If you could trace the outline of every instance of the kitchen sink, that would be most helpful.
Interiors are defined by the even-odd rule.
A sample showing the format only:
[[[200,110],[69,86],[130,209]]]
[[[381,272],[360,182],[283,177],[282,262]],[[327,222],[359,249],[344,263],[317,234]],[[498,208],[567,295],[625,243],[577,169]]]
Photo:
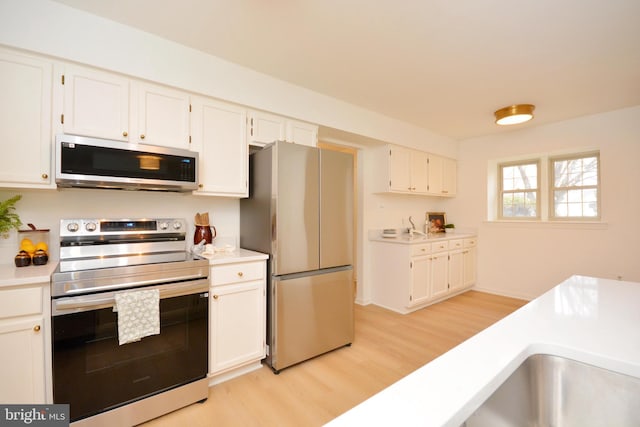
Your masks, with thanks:
[[[640,379],[558,356],[538,354],[527,358],[516,370],[460,427],[551,426],[555,427],[574,426],[640,426]]]

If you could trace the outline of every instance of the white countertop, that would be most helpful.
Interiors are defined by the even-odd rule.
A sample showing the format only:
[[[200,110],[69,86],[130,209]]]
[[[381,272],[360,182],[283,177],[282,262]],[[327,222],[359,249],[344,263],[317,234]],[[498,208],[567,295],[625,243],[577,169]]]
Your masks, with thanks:
[[[39,283],[49,283],[51,275],[58,265],[58,261],[50,261],[46,264],[41,266],[36,266],[32,265],[24,267],[17,267],[13,264],[0,264],[0,287],[17,286]]]
[[[640,311],[637,306],[640,299],[640,283],[626,282],[580,276],[573,276],[520,309],[397,382],[329,423],[331,427],[362,425],[378,426],[387,425],[416,426],[460,426],[527,357],[533,354],[554,354],[640,378]]]
[[[459,232],[439,233],[433,234],[429,234],[426,236],[416,234],[412,237],[407,233],[398,234],[398,237],[383,237],[379,231],[369,233],[369,240],[387,243],[408,244],[414,244],[427,243],[437,241],[459,239],[477,237],[475,233]]]
[[[218,265],[261,260],[265,260],[269,258],[270,255],[241,248],[240,249],[236,249],[230,252],[216,252],[212,254],[208,254],[204,253],[198,255],[205,258],[206,258],[210,261],[210,265]]]

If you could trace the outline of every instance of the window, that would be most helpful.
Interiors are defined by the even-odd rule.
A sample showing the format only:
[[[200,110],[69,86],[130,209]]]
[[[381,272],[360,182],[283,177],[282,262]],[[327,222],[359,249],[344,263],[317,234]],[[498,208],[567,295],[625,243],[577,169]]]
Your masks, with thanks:
[[[513,218],[520,219],[535,219],[540,218],[539,198],[540,181],[539,162],[537,159],[527,161],[504,163],[498,165],[500,189],[499,194],[499,217],[505,219]]]
[[[549,167],[551,175],[550,180],[552,186],[550,202],[550,219],[600,219],[599,198],[600,189],[599,184],[599,153],[587,153],[576,155],[550,158],[550,163]]]

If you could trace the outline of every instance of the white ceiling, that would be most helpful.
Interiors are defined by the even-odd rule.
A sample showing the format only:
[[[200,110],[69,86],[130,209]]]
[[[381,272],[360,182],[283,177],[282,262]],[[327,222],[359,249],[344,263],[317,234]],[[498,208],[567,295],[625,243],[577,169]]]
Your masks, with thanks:
[[[640,105],[640,1],[634,0],[206,0],[55,0],[60,2],[160,36],[313,90],[456,139],[461,139],[504,131],[493,124],[493,111],[516,102],[536,104],[536,118],[524,127],[633,106]]]

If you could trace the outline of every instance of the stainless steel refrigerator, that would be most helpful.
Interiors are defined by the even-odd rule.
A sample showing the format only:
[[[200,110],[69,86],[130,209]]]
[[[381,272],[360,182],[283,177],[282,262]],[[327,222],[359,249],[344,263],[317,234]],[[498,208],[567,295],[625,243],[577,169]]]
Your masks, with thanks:
[[[268,355],[266,361],[277,374],[282,369],[321,354],[352,343],[354,335],[353,302],[353,160],[351,155],[339,152],[283,142],[276,142],[250,155],[250,184],[249,197],[240,201],[240,246],[269,254],[267,297],[267,333]]]

